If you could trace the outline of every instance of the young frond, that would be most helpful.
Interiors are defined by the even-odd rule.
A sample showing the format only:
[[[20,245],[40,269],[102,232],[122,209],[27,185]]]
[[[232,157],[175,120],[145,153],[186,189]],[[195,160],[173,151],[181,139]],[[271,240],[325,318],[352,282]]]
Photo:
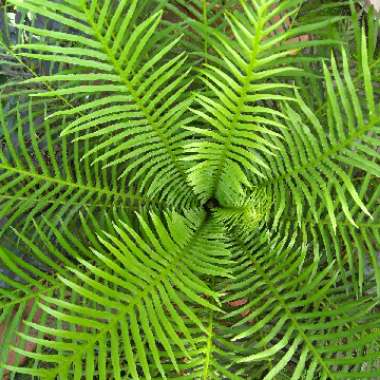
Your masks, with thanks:
[[[268,211],[270,207],[270,199],[263,189],[258,190],[260,191],[253,192],[242,201],[239,198],[237,204],[231,196],[229,200],[230,207],[215,209],[214,214],[215,218],[227,227],[227,229],[233,229],[237,228],[242,235],[250,234],[265,222]],[[230,194],[234,195],[231,191]]]

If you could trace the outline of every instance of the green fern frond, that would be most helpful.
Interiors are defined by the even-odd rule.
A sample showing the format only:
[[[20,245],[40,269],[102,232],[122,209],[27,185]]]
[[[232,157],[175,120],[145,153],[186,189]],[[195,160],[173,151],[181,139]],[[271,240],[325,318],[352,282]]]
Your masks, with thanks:
[[[370,216],[369,211],[363,201],[365,194],[359,194],[346,170],[358,170],[379,177],[380,167],[378,163],[379,155],[377,151],[379,127],[379,112],[375,104],[373,85],[365,57],[367,53],[366,40],[363,32],[362,48],[363,58],[362,67],[364,83],[365,103],[361,102],[360,96],[354,85],[349,69],[349,63],[345,52],[342,53],[343,71],[340,75],[334,56],[332,60],[332,74],[324,65],[324,73],[329,105],[329,114],[327,120],[320,120],[299,96],[297,99],[303,114],[298,114],[288,107],[286,113],[290,122],[288,131],[284,132],[284,141],[276,140],[278,146],[282,146],[280,154],[269,162],[271,179],[261,182],[275,198],[274,211],[275,224],[279,221],[285,209],[285,204],[291,195],[292,203],[297,209],[298,221],[301,225],[306,203],[316,219],[319,204],[323,204],[328,212],[333,229],[337,229],[336,209],[342,210],[347,219],[356,226],[349,205],[349,198],[366,214]]]
[[[284,242],[268,241],[259,234],[244,241],[232,234],[236,262],[235,281],[226,289],[230,293],[226,301],[245,299],[244,306],[230,312],[225,318],[238,320],[235,324],[237,332],[234,340],[244,342],[244,358],[240,360],[247,363],[270,360],[274,363],[263,378],[267,380],[274,379],[287,366],[294,362],[292,380],[300,379],[304,374],[311,379],[319,372],[323,378],[329,379],[374,378],[379,375],[379,370],[358,371],[359,365],[369,365],[378,358],[380,353],[377,348],[373,353],[369,349],[369,344],[380,339],[374,332],[377,317],[367,313],[375,308],[377,301],[365,298],[359,301],[346,294],[339,298],[339,307],[332,308],[329,299],[337,299],[336,291],[333,287],[337,279],[337,273],[333,274],[331,266],[316,274],[314,264],[304,265],[305,254],[289,245],[284,247]],[[244,318],[235,318],[245,314]]]
[[[201,280],[202,276],[229,276],[228,271],[222,269],[221,264],[228,261],[228,251],[217,241],[222,229],[212,221],[202,221],[198,213],[190,213],[187,220],[177,214],[168,215],[162,220],[153,213],[150,218],[154,228],[149,227],[146,221],[139,216],[140,234],[122,221],[114,223],[114,234],[104,233],[104,237],[98,236],[98,243],[102,250],[92,249],[92,253],[102,267],[94,265],[89,261],[78,259],[85,271],[73,268],[69,269],[76,279],[59,276],[68,291],[72,293],[75,301],[65,301],[59,298],[45,297],[39,307],[57,321],[54,329],[38,324],[29,324],[35,330],[53,335],[57,339],[49,340],[19,334],[24,339],[53,350],[54,354],[21,353],[39,362],[53,363],[54,369],[10,369],[43,377],[67,376],[71,367],[76,375],[82,374],[90,378],[95,374],[94,359],[98,358],[97,369],[103,379],[108,357],[114,365],[114,378],[120,378],[121,364],[125,359],[133,377],[138,379],[140,368],[146,378],[151,378],[148,360],[152,360],[162,377],[167,378],[161,362],[158,342],[162,345],[174,368],[178,369],[173,349],[174,345],[183,351],[183,356],[188,356],[188,348],[183,345],[180,336],[191,337],[184,321],[188,319],[207,334],[207,328],[188,306],[188,301],[218,312],[220,308],[212,304],[211,300],[218,302],[218,295]],[[68,330],[60,326],[60,320],[72,326]],[[175,320],[177,332],[173,329],[171,319]],[[137,348],[135,354],[130,344]],[[69,334],[72,329],[80,331]],[[111,353],[107,348],[110,343]]]
[[[269,167],[262,157],[276,154],[278,148],[266,137],[272,135],[280,136],[281,130],[285,127],[283,121],[286,117],[283,113],[265,105],[266,101],[274,102],[278,101],[293,100],[285,91],[293,88],[292,84],[282,83],[276,78],[297,73],[297,67],[284,65],[283,58],[293,54],[295,46],[303,46],[301,42],[287,45],[288,39],[324,27],[326,22],[294,27],[285,32],[272,37],[272,33],[297,11],[300,2],[294,1],[280,2],[268,0],[258,2],[242,3],[244,10],[244,20],[229,14],[229,22],[234,39],[227,39],[224,35],[218,36],[220,41],[215,47],[220,57],[220,65],[206,65],[202,78],[211,95],[199,93],[197,97],[199,108],[194,108],[193,112],[204,120],[208,128],[189,127],[199,138],[187,145],[188,160],[193,164],[189,172],[189,177],[196,191],[205,199],[215,196],[226,187],[241,187],[241,193],[248,184],[247,175],[254,175],[260,178],[266,178],[263,173]],[[280,22],[271,23],[276,15],[280,16]],[[273,116],[279,117],[283,120],[273,120]],[[332,18],[329,23],[337,20]]]
[[[182,128],[191,120],[185,114],[192,100],[183,96],[190,83],[181,69],[186,58],[182,55],[170,59],[159,68],[158,65],[178,41],[177,39],[145,62],[141,62],[141,56],[146,43],[156,30],[160,21],[161,13],[156,13],[133,29],[130,23],[138,1],[122,1],[115,9],[111,18],[108,14],[110,2],[106,2],[99,10],[94,5],[90,7],[85,1],[58,5],[53,1],[27,1],[11,0],[11,3],[27,10],[58,21],[77,31],[81,35],[49,31],[50,38],[66,43],[77,42],[77,47],[58,47],[54,44],[45,45],[32,43],[15,46],[21,56],[52,62],[65,63],[85,69],[82,73],[54,75],[32,79],[28,82],[43,81],[65,83],[65,87],[37,94],[37,96],[68,96],[79,93],[88,96],[86,103],[56,114],[77,117],[74,121],[61,130],[62,135],[77,134],[76,139],[98,141],[83,157],[91,156],[94,163],[98,162],[105,166],[121,165],[124,169],[120,176],[131,175],[131,182],[139,181],[139,192],[147,191],[148,196],[154,197],[158,195],[172,203],[186,205],[194,201],[193,192],[187,183],[184,168],[178,159],[182,153],[183,140],[188,134]],[[45,29],[20,26],[38,36],[48,34]],[[180,188],[187,185],[188,191],[181,196]],[[95,67],[96,72],[86,73],[86,69]],[[121,18],[125,12],[127,17]]]
[[[358,190],[359,195],[366,200],[366,205],[372,217],[370,219],[352,200],[350,204],[352,208],[356,227],[348,220],[342,210],[337,215],[337,229],[333,229],[328,215],[322,207],[318,211],[319,222],[317,225],[311,212],[302,222],[302,238],[304,242],[312,247],[314,258],[318,262],[325,259],[330,263],[335,260],[340,268],[342,279],[346,285],[352,284],[358,297],[363,295],[363,291],[369,291],[371,282],[375,280],[373,291],[380,295],[380,266],[378,261],[379,241],[378,233],[380,222],[379,191],[378,180],[368,173],[364,178],[360,178],[360,186]],[[294,224],[297,223],[297,215],[288,216],[287,220]]]
[[[21,364],[22,355],[12,350],[12,346],[17,346],[20,350],[27,349],[33,343],[20,340],[18,334],[21,330],[26,335],[30,334],[34,337],[38,336],[28,323],[46,323],[47,317],[38,304],[44,296],[60,296],[65,293],[65,284],[58,280],[57,275],[66,276],[71,275],[67,268],[79,265],[78,259],[89,259],[88,252],[84,247],[78,236],[74,234],[63,223],[59,231],[54,225],[48,224],[50,232],[54,235],[55,245],[51,241],[51,237],[44,232],[39,225],[35,223],[36,235],[36,241],[32,242],[26,235],[17,233],[19,250],[15,251],[15,238],[8,245],[12,247],[12,251],[5,247],[0,247],[1,266],[2,270],[0,276],[1,286],[0,299],[1,323],[7,325],[6,334],[2,334],[0,349],[0,373],[3,377],[8,355],[12,352],[15,357],[14,365]],[[86,214],[91,221],[91,229],[100,229],[98,222],[90,214]],[[89,230],[89,223],[82,218],[82,225],[84,230]],[[92,241],[93,237],[89,233],[88,238]]]
[[[26,125],[20,120],[16,121],[16,128],[11,135],[7,122],[7,115],[1,106],[0,111],[1,132],[6,146],[0,153],[0,202],[1,206],[0,217],[4,222],[0,234],[5,233],[10,226],[20,226],[20,231],[25,231],[32,225],[32,221],[42,215],[52,223],[56,224],[62,221],[69,222],[82,208],[87,208],[93,211],[111,209],[115,207],[125,207],[137,209],[143,204],[147,206],[154,205],[154,200],[134,193],[133,186],[128,193],[121,189],[126,188],[125,181],[118,181],[119,174],[117,170],[103,169],[98,165],[92,166],[88,158],[80,161],[80,157],[89,151],[89,145],[79,146],[78,142],[71,144],[64,137],[57,143],[53,131],[55,127],[54,123],[46,121],[43,127],[36,131],[37,120],[35,120],[33,111],[34,105],[30,101]]]
[[[379,130],[380,18],[360,1],[246,0],[0,0],[0,378],[15,380],[22,378],[72,380],[191,380],[339,380],[380,378],[380,370],[379,157]]]

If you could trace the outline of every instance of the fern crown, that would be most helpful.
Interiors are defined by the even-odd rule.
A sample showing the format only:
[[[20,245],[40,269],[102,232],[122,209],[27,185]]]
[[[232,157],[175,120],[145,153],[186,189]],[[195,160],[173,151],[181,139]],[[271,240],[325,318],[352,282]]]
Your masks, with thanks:
[[[362,1],[304,0],[4,0],[0,8],[0,378],[132,380],[175,379],[213,380],[336,380],[380,378],[380,283],[379,88],[377,84],[380,70],[379,18],[375,9]]]

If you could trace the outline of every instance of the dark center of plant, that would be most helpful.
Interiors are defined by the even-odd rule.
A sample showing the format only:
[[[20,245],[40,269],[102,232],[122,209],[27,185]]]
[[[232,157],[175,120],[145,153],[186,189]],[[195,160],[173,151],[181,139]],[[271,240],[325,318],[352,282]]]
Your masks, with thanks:
[[[212,211],[215,209],[220,207],[220,205],[217,199],[215,198],[210,198],[204,205],[204,210],[206,211],[208,215],[211,215]]]

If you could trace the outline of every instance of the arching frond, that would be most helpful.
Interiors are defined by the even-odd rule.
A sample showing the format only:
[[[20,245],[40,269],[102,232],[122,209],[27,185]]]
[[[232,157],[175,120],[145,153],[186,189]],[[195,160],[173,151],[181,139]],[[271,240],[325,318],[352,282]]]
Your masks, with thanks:
[[[377,300],[365,297],[359,301],[347,293],[348,288],[338,289],[334,288],[337,274],[333,272],[331,266],[317,272],[316,265],[304,264],[305,252],[300,251],[290,244],[284,244],[284,240],[269,239],[259,233],[250,239],[242,240],[235,236],[232,237],[237,265],[234,272],[235,280],[226,290],[230,293],[226,301],[244,299],[243,306],[230,312],[225,318],[235,321],[236,336],[233,341],[241,341],[244,345],[243,357],[240,362],[249,363],[247,371],[254,371],[256,362],[269,361],[267,369],[260,378],[267,380],[274,379],[286,368],[292,368],[292,380],[304,378],[311,379],[318,375],[325,379],[353,379],[357,378],[370,379],[376,378],[380,373],[376,363],[380,355],[379,348],[380,338],[377,329],[379,315],[375,308]]]
[[[318,211],[319,220],[317,225],[311,211],[303,219],[300,234],[304,243],[308,245],[315,260],[319,262],[326,259],[330,263],[335,260],[340,269],[340,277],[346,285],[350,284],[355,288],[355,293],[358,297],[369,291],[380,294],[380,266],[378,257],[380,238],[379,234],[380,218],[380,193],[379,180],[368,173],[364,178],[357,178],[361,182],[357,192],[364,199],[372,217],[368,217],[352,200],[349,204],[353,212],[356,227],[347,219],[343,211],[337,212],[337,227],[335,231],[325,210],[322,206]],[[283,220],[282,225],[289,223],[293,225],[297,223],[297,215],[294,213]],[[370,290],[371,282],[375,280],[374,288]]]
[[[328,100],[328,114],[326,119],[319,119],[299,96],[298,101],[303,113],[299,114],[288,107],[286,113],[289,120],[289,129],[284,134],[284,141],[276,140],[277,146],[281,147],[281,153],[275,158],[269,160],[268,180],[260,181],[273,196],[274,202],[273,211],[276,225],[286,209],[285,205],[290,202],[297,209],[298,223],[302,225],[302,218],[306,207],[312,212],[315,221],[319,204],[323,205],[328,213],[333,230],[336,230],[338,224],[336,215],[341,209],[349,222],[354,226],[356,225],[350,207],[351,199],[366,215],[371,216],[364,201],[365,194],[359,195],[358,190],[352,179],[356,173],[369,173],[376,177],[380,175],[378,140],[380,116],[374,95],[374,87],[366,58],[367,52],[365,35],[363,32],[362,49],[363,60],[361,69],[363,74],[364,96],[354,86],[346,54],[342,51],[343,68],[340,74],[335,58],[331,58],[332,66],[331,72],[324,66],[325,82]]]
[[[20,230],[25,231],[32,225],[32,221],[42,215],[54,225],[62,221],[69,222],[72,218],[76,218],[80,209],[87,208],[93,211],[127,207],[137,209],[143,204],[147,206],[154,205],[154,200],[144,196],[136,194],[132,185],[127,192],[127,186],[125,180],[118,180],[119,172],[114,169],[103,169],[98,165],[91,165],[89,159],[80,160],[81,156],[90,150],[89,145],[80,146],[78,142],[72,144],[64,137],[60,141],[56,140],[56,127],[54,123],[46,120],[41,128],[39,119],[34,116],[32,103],[30,101],[26,119],[22,118],[21,111],[11,118],[1,106],[0,113],[1,134],[3,138],[3,147],[0,153],[0,218],[3,224],[0,231],[0,235],[6,233],[9,227],[20,226]],[[10,127],[10,121],[16,122],[15,128]]]
[[[78,259],[89,259],[88,252],[77,233],[70,231],[66,225],[62,224],[59,229],[47,222],[49,226],[50,235],[43,231],[39,224],[35,223],[36,238],[34,242],[29,239],[28,235],[17,233],[10,238],[9,234],[2,237],[3,245],[0,249],[0,320],[2,325],[7,327],[5,333],[0,334],[0,376],[4,376],[5,365],[9,364],[7,359],[12,356],[14,358],[13,365],[18,366],[23,356],[13,351],[12,346],[27,350],[35,343],[20,340],[18,333],[30,334],[34,337],[44,337],[32,330],[28,323],[46,323],[47,316],[38,305],[43,296],[56,296],[65,293],[65,285],[57,279],[57,274],[66,277],[70,275],[68,268],[80,265]],[[80,224],[76,228],[82,227],[86,231],[100,231],[100,226],[96,218],[90,212],[84,215]],[[89,232],[87,236],[92,242],[94,238]],[[107,223],[102,223],[103,227],[107,226]]]
[[[148,196],[154,197],[158,195],[176,205],[181,204],[185,205],[194,200],[194,195],[188,184],[182,164],[178,159],[182,153],[183,139],[189,134],[182,129],[190,120],[185,114],[192,101],[191,96],[184,96],[190,83],[181,69],[186,58],[182,55],[163,61],[178,40],[174,41],[153,56],[145,60],[141,59],[146,43],[156,30],[162,13],[156,13],[134,28],[131,21],[138,1],[121,1],[110,14],[110,2],[97,6],[86,1],[57,3],[51,0],[11,0],[10,2],[31,12],[53,19],[74,30],[77,34],[56,32],[20,25],[22,29],[28,30],[36,36],[48,36],[53,40],[53,44],[28,43],[16,46],[22,56],[51,62],[66,63],[77,70],[72,74],[60,74],[32,79],[31,82],[45,81],[65,84],[63,88],[38,94],[46,97],[69,96],[80,93],[86,96],[86,103],[59,113],[75,117],[71,124],[61,130],[63,135],[71,135],[81,140],[98,141],[86,154],[94,162],[106,166],[122,165],[123,170],[121,176],[130,176],[132,182],[139,181],[139,192],[147,192]],[[57,39],[66,46],[57,48],[54,43]],[[180,192],[185,185],[187,192]]]
[[[32,323],[27,324],[37,331],[47,333],[55,338],[47,340],[19,334],[26,340],[50,349],[50,353],[22,353],[38,362],[52,363],[52,369],[40,369],[10,368],[19,372],[49,378],[58,375],[65,380],[73,370],[74,376],[92,378],[96,370],[100,379],[105,379],[107,366],[112,363],[115,379],[121,379],[121,371],[125,361],[133,379],[138,379],[142,373],[145,379],[152,378],[150,363],[158,370],[162,378],[166,378],[160,352],[164,351],[174,367],[179,370],[173,347],[180,349],[184,357],[188,356],[188,347],[182,343],[182,335],[192,341],[190,331],[184,322],[189,321],[206,334],[207,328],[188,305],[193,303],[216,312],[220,309],[211,302],[218,301],[218,293],[212,290],[201,280],[201,276],[228,276],[228,272],[220,266],[228,261],[228,252],[217,240],[221,229],[211,221],[203,221],[198,212],[189,215],[187,220],[177,214],[167,215],[162,221],[156,214],[151,214],[150,223],[139,216],[140,233],[122,221],[114,222],[114,233],[105,233],[97,238],[96,246],[91,250],[100,266],[88,261],[79,260],[84,270],[70,268],[74,276],[60,278],[72,295],[69,302],[61,298],[45,297],[39,307],[57,321],[54,328]]]
[[[195,189],[205,200],[215,195],[220,197],[219,192],[229,191],[233,187],[243,194],[243,188],[249,186],[247,175],[255,175],[261,178],[266,178],[263,172],[269,167],[261,155],[274,155],[278,149],[267,137],[273,135],[279,136],[284,126],[283,119],[287,117],[273,107],[267,107],[266,103],[293,99],[286,93],[293,85],[278,81],[279,77],[292,74],[297,75],[297,68],[284,64],[284,58],[294,53],[294,49],[319,43],[316,41],[288,43],[290,38],[317,30],[329,23],[336,22],[335,18],[324,22],[292,27],[287,31],[273,35],[274,31],[296,12],[300,1],[283,1],[266,0],[260,1],[242,2],[244,18],[229,15],[229,22],[233,35],[233,39],[227,39],[224,35],[218,36],[219,43],[215,47],[220,57],[220,65],[207,65],[203,73],[203,79],[211,95],[199,93],[197,97],[199,106],[192,111],[207,123],[205,127],[188,127],[198,138],[187,145],[188,160],[193,164],[189,171],[189,177]],[[280,19],[277,23],[273,21],[277,15]],[[273,116],[282,118],[274,121]]]

